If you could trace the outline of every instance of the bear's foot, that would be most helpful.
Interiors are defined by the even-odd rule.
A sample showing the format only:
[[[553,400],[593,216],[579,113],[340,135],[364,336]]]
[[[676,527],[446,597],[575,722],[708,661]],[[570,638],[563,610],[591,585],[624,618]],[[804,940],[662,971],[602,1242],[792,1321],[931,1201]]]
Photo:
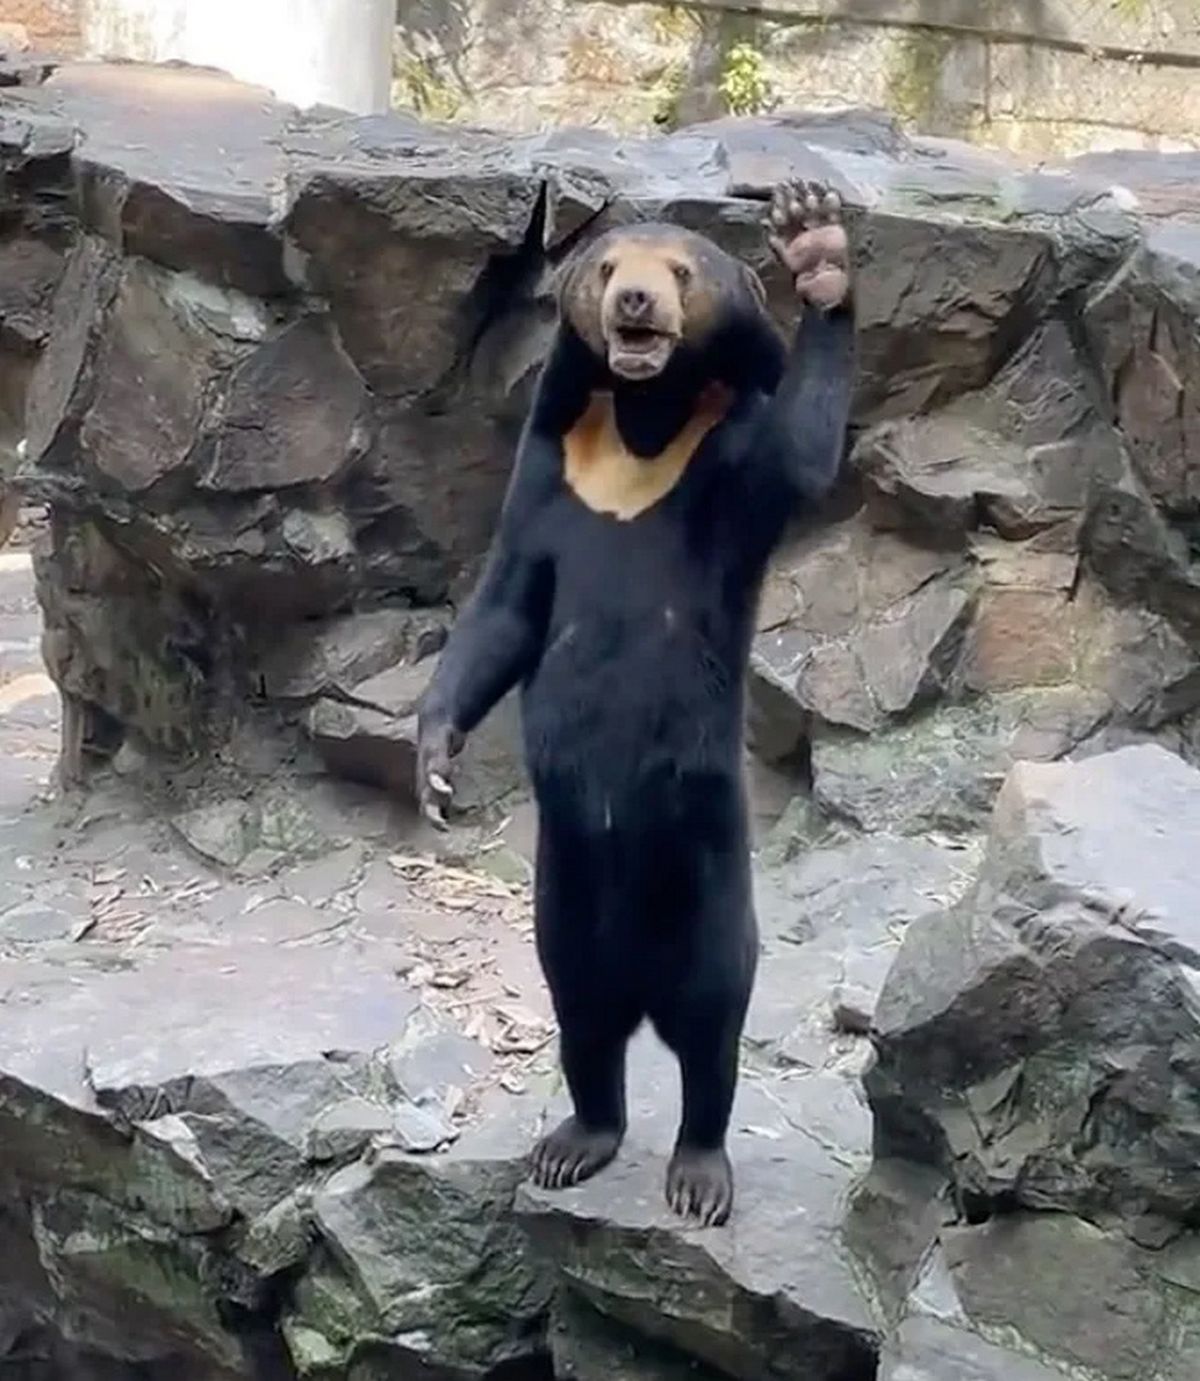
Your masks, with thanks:
[[[537,1144],[532,1154],[531,1172],[535,1184],[545,1189],[561,1189],[580,1183],[594,1175],[614,1158],[622,1140],[622,1133],[616,1130],[588,1131],[573,1117],[569,1117]]]
[[[681,1147],[675,1150],[668,1168],[666,1180],[666,1196],[668,1204],[677,1214],[694,1220],[704,1227],[723,1225],[729,1217],[733,1201],[733,1181],[731,1164],[725,1150],[701,1150]]]
[[[774,192],[767,227],[772,249],[793,276],[798,297],[823,312],[845,303],[850,291],[850,261],[848,236],[842,220],[842,204],[837,192],[813,182],[782,183]]]

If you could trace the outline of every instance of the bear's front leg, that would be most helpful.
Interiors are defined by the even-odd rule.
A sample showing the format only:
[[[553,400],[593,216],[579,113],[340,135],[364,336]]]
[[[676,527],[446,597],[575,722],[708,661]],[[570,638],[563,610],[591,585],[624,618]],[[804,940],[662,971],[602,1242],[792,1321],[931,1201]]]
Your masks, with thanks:
[[[778,475],[786,491],[812,505],[823,500],[835,481],[845,442],[855,379],[855,328],[850,247],[839,194],[814,182],[785,183],[775,189],[766,225],[770,247],[791,275],[801,308],[791,350],[763,429],[761,454],[770,458],[765,472]]]

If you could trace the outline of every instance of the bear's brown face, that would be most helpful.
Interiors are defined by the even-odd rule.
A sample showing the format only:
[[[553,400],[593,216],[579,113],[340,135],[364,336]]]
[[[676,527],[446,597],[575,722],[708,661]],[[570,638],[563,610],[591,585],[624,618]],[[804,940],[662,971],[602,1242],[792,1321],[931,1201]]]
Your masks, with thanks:
[[[575,262],[564,281],[560,309],[581,337],[618,378],[639,382],[662,374],[680,345],[701,346],[711,335],[722,310],[729,309],[731,294],[748,290],[761,303],[761,286],[750,272],[701,237],[671,226],[652,225],[610,231],[597,241]]]
[[[609,368],[616,375],[631,380],[650,379],[663,371],[683,334],[686,317],[686,303],[696,264],[686,254],[670,251],[679,247],[650,245],[628,242],[616,245],[601,258],[598,270],[601,288],[600,322]]]

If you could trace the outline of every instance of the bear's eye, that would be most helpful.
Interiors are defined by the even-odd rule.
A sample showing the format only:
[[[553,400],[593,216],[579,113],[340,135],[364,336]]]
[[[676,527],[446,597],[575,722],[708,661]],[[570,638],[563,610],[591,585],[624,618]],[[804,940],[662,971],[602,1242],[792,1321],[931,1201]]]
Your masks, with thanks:
[[[692,274],[691,270],[686,264],[680,263],[675,263],[671,265],[674,276],[681,285],[685,285],[690,281]]]
[[[602,281],[607,282],[612,276],[616,267],[613,262],[609,260],[604,260],[600,266],[600,276]]]

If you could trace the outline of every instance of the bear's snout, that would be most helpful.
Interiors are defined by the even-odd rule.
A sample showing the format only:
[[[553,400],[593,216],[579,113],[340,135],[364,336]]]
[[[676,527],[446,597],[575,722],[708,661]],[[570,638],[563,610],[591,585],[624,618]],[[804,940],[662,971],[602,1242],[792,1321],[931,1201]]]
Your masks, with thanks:
[[[642,287],[633,286],[622,289],[617,296],[616,306],[619,317],[631,324],[640,324],[650,315],[655,304],[653,294]]]

